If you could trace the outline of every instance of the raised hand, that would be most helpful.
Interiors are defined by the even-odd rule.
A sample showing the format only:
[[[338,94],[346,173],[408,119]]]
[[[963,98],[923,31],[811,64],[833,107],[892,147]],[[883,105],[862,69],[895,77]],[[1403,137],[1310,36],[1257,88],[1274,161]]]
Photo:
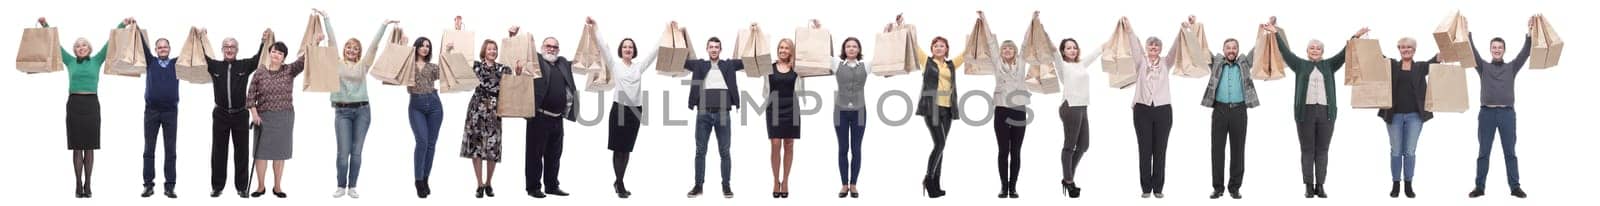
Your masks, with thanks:
[[[453,20],[454,22],[454,26],[455,30],[462,30],[464,27],[463,19],[462,16],[456,15]]]
[[[820,29],[821,27],[820,21],[817,19],[811,19],[811,28],[816,29]]]
[[[44,17],[39,17],[37,20],[39,24],[43,25],[47,25],[48,24],[46,18]],[[1531,26],[1531,23],[1530,24]]]
[[[585,22],[588,25],[592,26],[597,24],[595,20],[591,17],[586,17]]]
[[[510,36],[516,36],[518,33],[520,29],[520,26],[513,26],[508,29]]]
[[[1356,37],[1360,37],[1365,36],[1368,32],[1372,31],[1367,27],[1362,27],[1355,35]]]

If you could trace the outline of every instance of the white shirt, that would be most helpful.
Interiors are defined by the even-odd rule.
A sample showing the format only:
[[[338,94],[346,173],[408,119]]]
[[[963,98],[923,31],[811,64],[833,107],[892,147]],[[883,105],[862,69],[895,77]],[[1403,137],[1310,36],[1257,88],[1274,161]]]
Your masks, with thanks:
[[[1317,67],[1313,66],[1307,87],[1305,104],[1310,105],[1328,105],[1326,98],[1326,91],[1324,83],[1324,77]]]
[[[722,76],[722,72],[718,64],[720,60],[718,61],[710,61],[710,69],[706,72],[706,76],[702,83],[704,89],[728,89],[724,77]]]
[[[1090,90],[1087,68],[1098,61],[1102,51],[1099,47],[1093,47],[1095,48],[1084,56],[1080,51],[1079,62],[1073,63],[1066,63],[1058,54],[1055,58],[1056,60],[1058,80],[1062,86],[1063,94],[1063,99],[1070,107],[1089,106]]]

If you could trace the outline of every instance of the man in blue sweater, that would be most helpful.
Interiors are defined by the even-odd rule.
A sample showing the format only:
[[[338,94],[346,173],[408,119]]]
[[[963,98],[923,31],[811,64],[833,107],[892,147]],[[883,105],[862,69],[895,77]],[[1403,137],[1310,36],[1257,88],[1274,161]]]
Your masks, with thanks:
[[[156,143],[158,131],[162,136],[161,138],[164,151],[164,165],[163,170],[166,181],[164,185],[164,195],[171,199],[177,197],[173,191],[175,184],[176,170],[175,166],[176,154],[175,142],[178,113],[177,106],[179,99],[178,81],[175,71],[176,60],[170,56],[170,42],[165,38],[156,39],[154,51],[151,52],[150,44],[144,35],[140,35],[142,45],[145,50],[147,68],[145,100],[146,104],[144,116],[144,137],[143,170],[144,190],[140,197],[149,197],[154,195],[154,189]]]

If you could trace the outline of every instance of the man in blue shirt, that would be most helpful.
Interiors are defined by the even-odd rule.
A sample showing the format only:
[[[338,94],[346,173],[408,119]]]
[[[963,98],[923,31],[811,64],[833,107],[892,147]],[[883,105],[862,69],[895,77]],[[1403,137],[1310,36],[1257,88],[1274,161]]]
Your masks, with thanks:
[[[178,89],[178,81],[175,70],[176,60],[170,56],[170,42],[165,38],[160,38],[155,41],[154,51],[150,52],[150,45],[144,35],[140,35],[143,49],[145,49],[147,69],[145,98],[146,104],[144,120],[143,184],[144,190],[140,197],[149,197],[154,195],[154,183],[155,171],[154,166],[158,131],[161,135],[162,145],[164,152],[164,164],[163,171],[165,180],[164,187],[164,195],[170,198],[178,197],[173,191],[175,184],[176,169],[175,165],[176,155],[175,142],[178,114],[177,105],[179,100]]]

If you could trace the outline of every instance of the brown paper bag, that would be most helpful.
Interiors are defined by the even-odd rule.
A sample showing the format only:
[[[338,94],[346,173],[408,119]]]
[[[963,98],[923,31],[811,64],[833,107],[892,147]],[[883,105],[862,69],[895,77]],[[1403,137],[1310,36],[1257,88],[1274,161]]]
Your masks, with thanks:
[[[1039,18],[1034,17],[1026,33],[1019,52],[1019,58],[1025,63],[1038,65],[1040,64],[1047,65],[1053,68],[1054,60],[1060,57],[1058,49],[1046,31]],[[1045,74],[1054,75],[1054,72],[1049,72]]]
[[[1446,20],[1437,27],[1433,35],[1440,52],[1438,56],[1440,62],[1459,62],[1463,67],[1470,68],[1476,67],[1476,62],[1468,37],[1468,31],[1465,17],[1457,12],[1446,18]]]
[[[538,62],[537,52],[535,48],[536,43],[534,39],[531,35],[523,34],[502,39],[499,49],[500,53],[498,60],[503,64],[513,68],[520,67],[527,71],[531,71],[527,75],[539,76],[543,74],[539,72],[542,66]],[[517,62],[523,62],[519,66]]]
[[[440,92],[448,93],[465,92],[473,91],[480,83],[473,70],[473,65],[465,54],[453,52],[445,52],[439,54],[440,70]],[[459,48],[455,50],[463,50]]]
[[[1282,55],[1279,51],[1277,42],[1278,34],[1268,32],[1264,29],[1259,29],[1257,41],[1253,54],[1251,77],[1258,80],[1275,80],[1284,78],[1287,65]],[[1279,33],[1284,32],[1280,28]]]
[[[899,28],[886,32],[877,34],[876,38],[874,55],[871,62],[872,73],[882,76],[890,76],[907,74],[912,71],[917,71],[918,65],[915,58],[915,29],[910,25],[904,25]]]
[[[1351,108],[1392,108],[1391,64],[1381,55],[1381,46],[1376,39],[1350,39],[1346,45],[1345,84],[1351,86]]]
[[[614,88],[616,80],[611,77],[611,72],[607,70],[602,70],[587,74],[586,81],[585,91],[592,92],[602,92],[611,90]]]
[[[1208,48],[1210,48],[1205,35],[1204,25],[1199,23],[1195,23],[1191,30],[1182,30],[1172,45],[1177,46],[1175,55],[1177,55],[1172,74],[1177,76],[1191,78],[1210,78],[1210,67],[1212,55]]]
[[[1559,63],[1559,59],[1565,44],[1544,16],[1541,15],[1535,18],[1537,22],[1535,29],[1531,35],[1533,43],[1529,59],[1530,63],[1529,67],[1533,69],[1547,69],[1555,66]]]
[[[583,33],[580,38],[578,47],[574,56],[572,64],[572,72],[576,74],[588,74],[607,71],[608,67],[607,62],[608,54],[602,50],[600,40],[596,33],[598,29],[597,26],[589,25],[585,25],[583,29]]]
[[[833,75],[833,71],[834,65],[831,64],[834,57],[834,51],[831,31],[824,29],[813,29],[806,27],[802,27],[795,30],[795,69],[798,74],[803,77],[809,77]]]
[[[414,79],[409,76],[402,76],[403,71],[410,63],[414,57],[414,48],[406,42],[403,32],[400,28],[396,28],[389,34],[389,40],[385,47],[374,62],[370,71],[370,75],[384,84],[391,85],[397,85],[401,84],[402,79]]]
[[[319,46],[320,42],[316,40],[317,36],[325,34],[321,20],[322,19],[314,15],[310,17],[305,34],[303,37],[301,48],[305,48],[306,52],[305,57],[306,62],[305,67],[303,83],[303,90],[309,92],[333,92],[339,90],[341,86],[339,83],[339,70],[341,54],[333,45]]]
[[[995,35],[990,31],[989,26],[986,21],[979,19],[975,24],[971,33],[966,38],[965,57],[964,74],[971,75],[992,75],[997,66],[995,63],[997,59],[1001,58],[998,53],[993,53],[998,45],[991,45],[991,41],[995,41]]]
[[[1125,88],[1133,84],[1137,75],[1137,63],[1133,53],[1133,49],[1141,48],[1136,45],[1129,44],[1136,41],[1132,35],[1131,26],[1125,23],[1119,23],[1113,33],[1113,36],[1102,46],[1103,54],[1101,57],[1103,71],[1108,72],[1108,83],[1111,88]]]
[[[1059,81],[1054,64],[1030,64],[1030,70],[1037,73],[1036,77],[1025,80],[1025,84],[1028,90],[1041,93],[1050,94],[1059,93],[1061,89],[1058,81]]]
[[[257,68],[264,69],[270,67],[270,57],[271,46],[277,41],[275,33],[262,41],[258,51],[261,53],[259,53]]]
[[[669,25],[662,35],[655,66],[658,74],[671,77],[682,77],[691,74],[683,67],[687,61],[693,58],[693,50],[685,29]]]
[[[341,87],[339,80],[339,65],[340,51],[332,47],[324,46],[307,47],[305,62],[307,61],[304,73],[303,86],[303,90],[309,92],[333,92],[338,91]]]
[[[208,68],[206,56],[211,56],[211,47],[208,37],[197,29],[191,29],[187,39],[178,57],[175,69],[176,75],[178,79],[197,84],[204,84],[212,81]]]
[[[112,30],[110,39],[106,51],[106,59],[104,64],[103,73],[120,76],[135,77],[140,77],[145,72],[146,68],[145,60],[146,56],[146,52],[143,48],[142,36],[144,32],[136,24],[122,29],[116,29]]]
[[[526,75],[503,75],[501,80],[498,101],[497,115],[503,117],[520,117],[527,118],[532,117],[536,114],[535,105],[535,98],[534,81],[537,77]]]
[[[1428,85],[1425,96],[1426,100],[1425,109],[1432,112],[1447,112],[1462,113],[1468,110],[1470,104],[1468,99],[1465,67],[1454,64],[1440,64],[1437,63],[1429,65]]]
[[[453,45],[456,49],[444,49],[448,52],[456,53],[470,60],[479,58],[476,53],[480,47],[483,40],[476,40],[475,32],[464,30],[445,29],[440,37],[440,46],[449,45]],[[470,67],[470,61],[467,67]]]
[[[740,59],[744,66],[743,70],[748,77],[762,77],[771,73],[774,69],[772,64],[774,60],[772,54],[773,46],[769,43],[770,36],[766,34],[759,28],[747,28],[739,30],[734,55]]]
[[[25,28],[16,58],[17,62],[16,68],[20,71],[27,73],[43,73],[56,72],[64,70],[64,66],[62,57],[60,53],[61,49],[58,31],[56,28]]]

